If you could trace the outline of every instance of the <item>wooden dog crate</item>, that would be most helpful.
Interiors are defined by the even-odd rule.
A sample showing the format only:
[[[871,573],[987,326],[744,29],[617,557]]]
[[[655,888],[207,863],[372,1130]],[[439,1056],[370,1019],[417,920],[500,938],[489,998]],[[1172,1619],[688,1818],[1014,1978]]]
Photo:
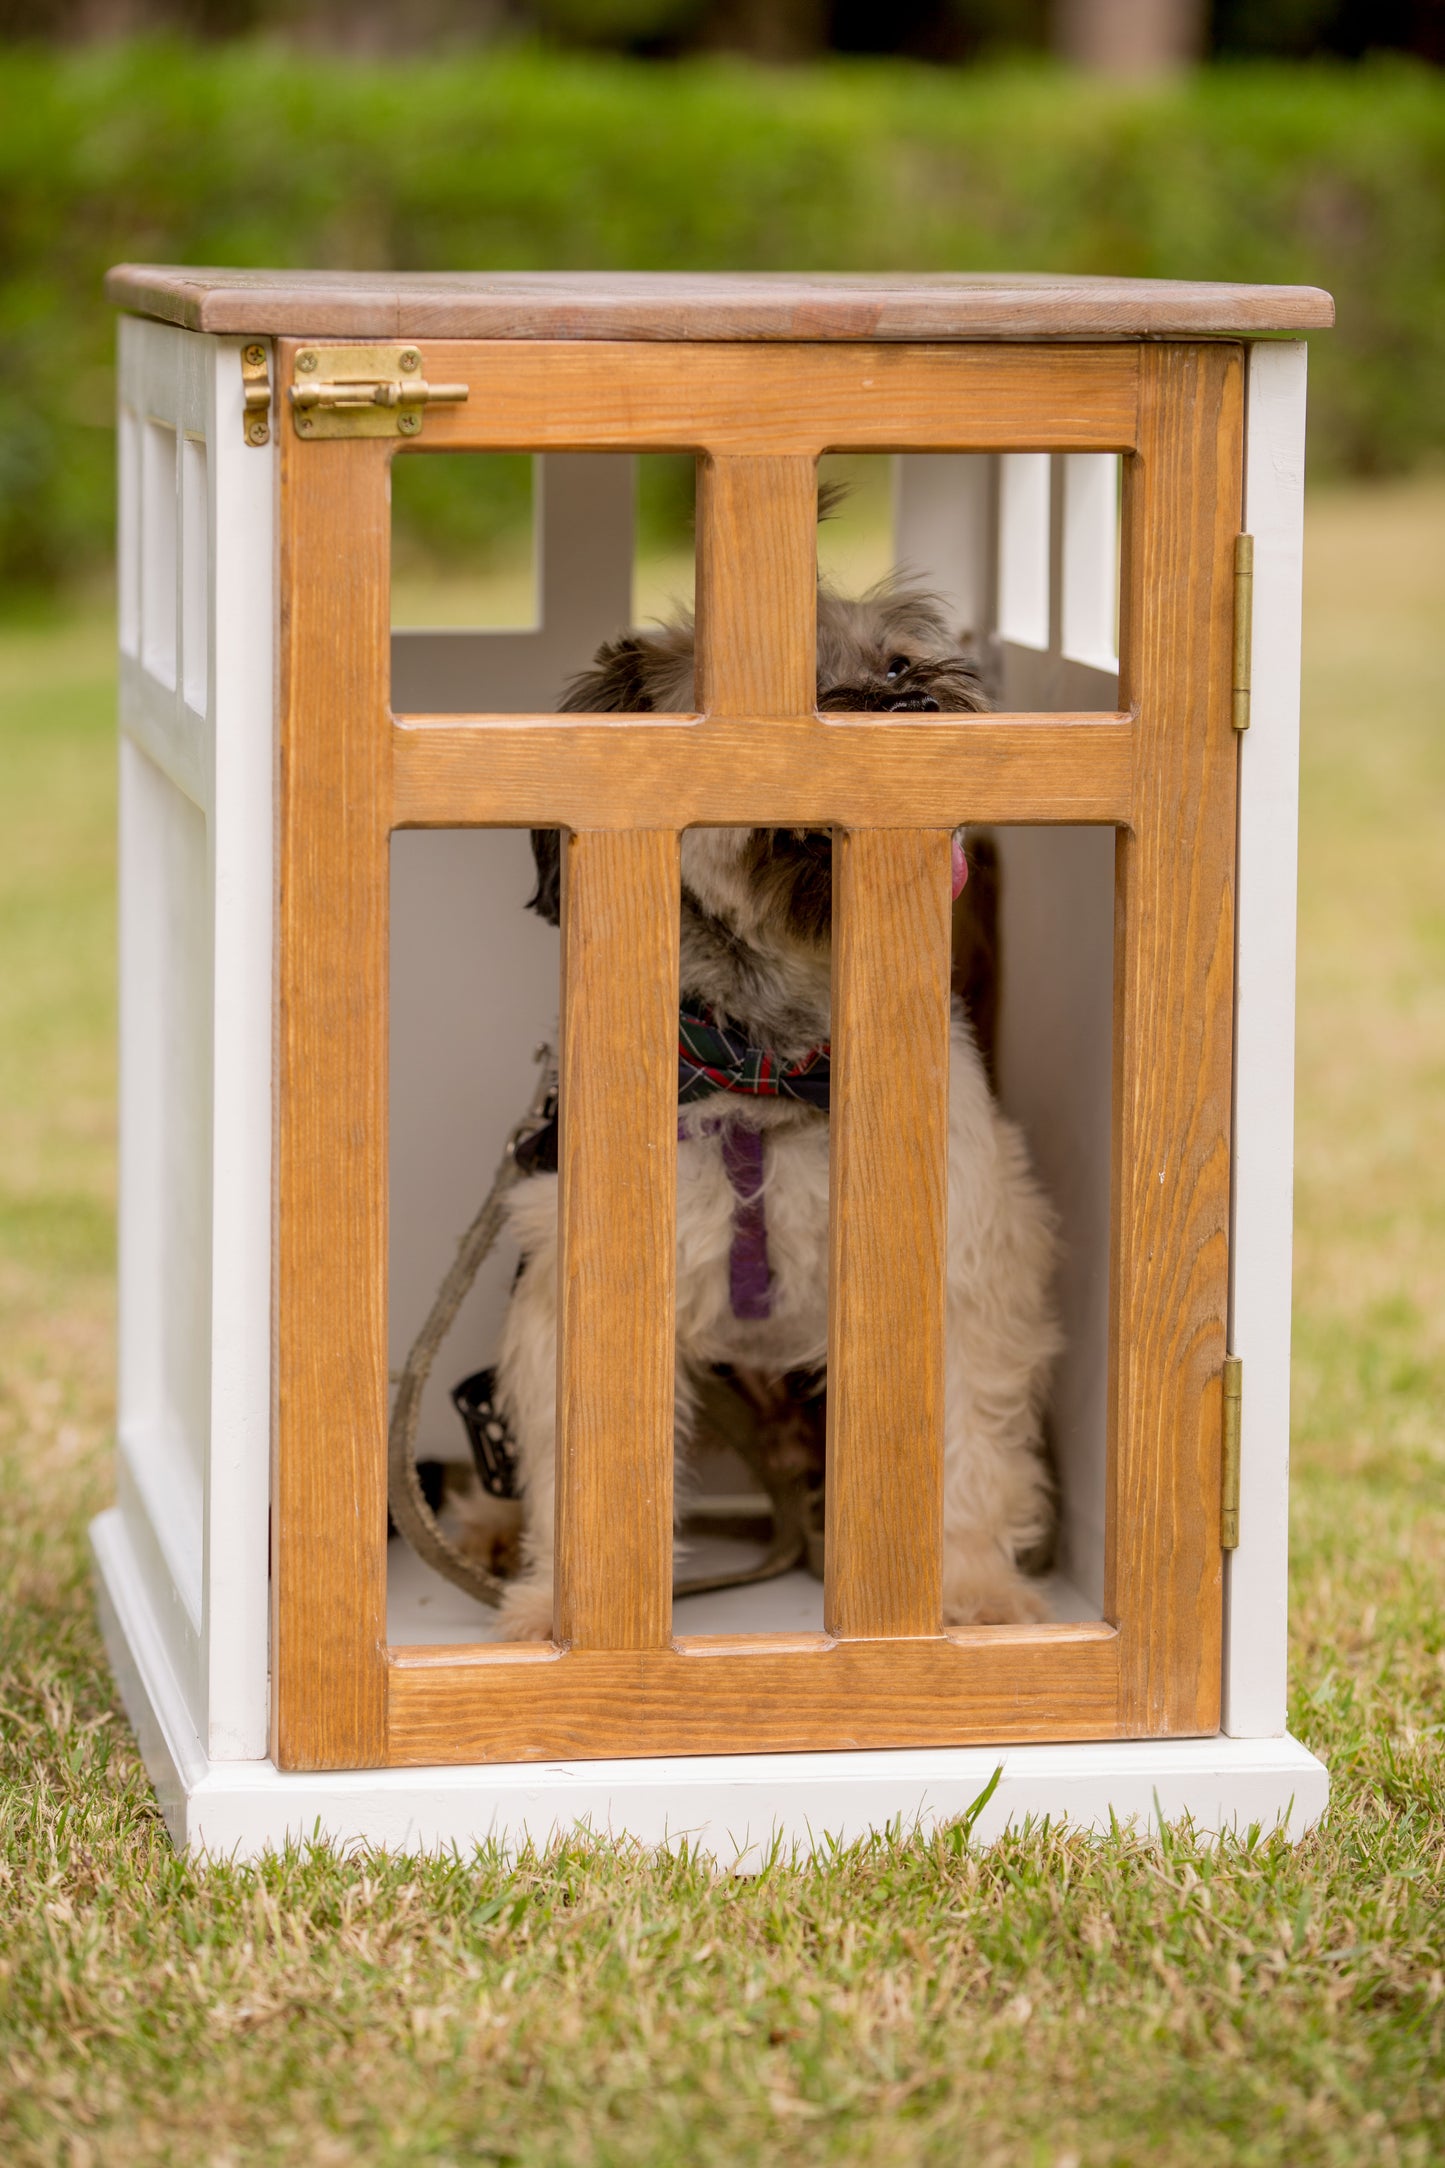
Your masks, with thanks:
[[[960,1813],[1001,1770],[981,1831],[1028,1812],[1307,1826],[1326,1798],[1326,1772],[1285,1730],[1286,1523],[1298,645],[1305,351],[1294,334],[1332,320],[1320,292],[1129,281],[341,276],[124,267],[108,287],[120,309],[122,964],[119,1500],[93,1531],[108,1645],[176,1841],[246,1855],[293,1832],[426,1845],[592,1827],[702,1843],[730,1862],[761,1844]],[[827,1580],[673,1604],[673,1293],[679,844],[689,825],[809,825],[834,831],[835,915]],[[559,1013],[556,937],[521,912],[530,826],[567,832],[560,1004],[563,1101],[556,1646],[495,1645],[488,1617],[386,1544],[387,1387],[530,1088],[530,1051]],[[943,1630],[940,1519],[950,830],[965,820],[997,831],[1005,894],[1000,1088],[1062,1217],[1064,1354],[1053,1393],[1062,1541],[1050,1624]],[[895,550],[979,636],[998,710],[978,717],[815,713],[816,468],[838,450],[894,460]],[[536,455],[539,607],[533,630],[392,632],[390,485],[396,457],[492,450]],[[630,619],[632,457],[655,450],[696,455],[699,717],[556,714],[562,683]],[[506,1284],[501,1258],[464,1317],[450,1376],[486,1357]]]

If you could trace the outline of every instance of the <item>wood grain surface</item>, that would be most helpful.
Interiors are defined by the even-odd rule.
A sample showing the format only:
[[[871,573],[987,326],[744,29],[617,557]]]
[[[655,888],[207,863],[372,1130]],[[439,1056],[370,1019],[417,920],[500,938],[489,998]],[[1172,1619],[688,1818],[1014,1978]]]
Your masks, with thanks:
[[[750,718],[674,719],[647,715],[580,721],[576,716],[400,717],[393,732],[393,819],[395,826],[554,825],[621,828],[667,816],[679,824],[937,827],[943,822],[1128,822],[1133,808],[1134,725],[1121,715],[805,718],[760,714]]]
[[[109,272],[105,293],[115,307],[209,332],[407,339],[419,337],[710,340],[1125,339],[1323,328],[1334,320],[1331,298],[1317,288],[1094,277],[941,275],[913,278],[781,273],[372,273],[212,268],[126,264]]]
[[[272,1604],[273,1753],[280,1768],[366,1767],[384,1760],[388,1196],[389,548],[388,446],[383,442],[306,445],[282,432],[279,808],[277,851],[277,1094],[275,1178],[275,1370]]]
[[[674,1428],[674,1317],[677,1136],[677,1027],[680,908],[678,833],[636,830],[564,837],[562,1033],[560,1059],[560,1204],[556,1627],[560,1639],[579,1648],[633,1650],[666,1648],[671,1633]]]
[[[457,341],[430,338],[420,346],[428,380],[468,385],[468,400],[427,410],[415,450],[670,450],[815,458],[825,449],[1008,450],[1125,450],[1135,442],[1139,349],[1123,346],[1032,347]]]
[[[1140,449],[1126,475],[1121,697],[1136,707],[1139,735],[1135,819],[1118,840],[1115,969],[1114,1229],[1110,1484],[1105,1609],[1121,1625],[1121,1717],[1136,1736],[1217,1728],[1221,1687],[1222,1563],[1219,1542],[1220,1381],[1227,1319],[1237,738],[1232,728],[1233,547],[1242,508],[1243,369],[1238,347],[1167,347],[1143,353]]]
[[[702,460],[698,477],[697,530],[697,696],[701,707],[716,716],[745,720],[754,738],[758,716],[811,716],[816,705],[817,461],[809,456],[773,458],[723,455]]]
[[[942,1459],[951,933],[950,830],[834,832],[833,1050],[834,1078],[830,1132],[830,1240],[825,1622],[839,1636],[929,1635],[941,1631]]]
[[[388,1760],[401,1765],[693,1754],[812,1751],[1118,1737],[1117,1637],[1107,1625],[975,1629],[972,1636],[874,1641],[758,1637],[745,1649],[736,1637],[717,1648],[702,1639],[664,1650],[629,1653],[491,1648],[390,1651]]]

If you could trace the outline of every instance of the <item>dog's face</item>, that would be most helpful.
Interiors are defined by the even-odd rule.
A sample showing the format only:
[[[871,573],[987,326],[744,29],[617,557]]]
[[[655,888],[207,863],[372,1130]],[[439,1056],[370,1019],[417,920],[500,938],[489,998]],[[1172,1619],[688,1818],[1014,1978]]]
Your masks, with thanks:
[[[959,646],[935,597],[903,586],[885,586],[853,602],[819,589],[817,632],[817,702],[821,713],[976,713],[987,705],[975,665]],[[682,841],[682,885],[706,913],[754,948],[827,948],[831,923],[831,836],[823,829],[688,829]],[[562,707],[569,712],[687,713],[695,706],[693,626],[685,620],[650,634],[629,635],[603,647],[593,668],[571,684]],[[554,924],[560,917],[560,855],[557,831],[533,832],[539,884],[531,906]]]

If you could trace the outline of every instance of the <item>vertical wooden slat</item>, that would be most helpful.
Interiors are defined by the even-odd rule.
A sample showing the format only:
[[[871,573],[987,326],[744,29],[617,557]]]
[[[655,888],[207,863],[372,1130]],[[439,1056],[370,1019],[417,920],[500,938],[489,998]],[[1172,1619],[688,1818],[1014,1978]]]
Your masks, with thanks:
[[[281,694],[277,887],[278,1073],[276,1148],[276,1326],[273,1524],[273,1736],[277,1764],[288,1769],[369,1766],[385,1759],[388,890],[390,791],[388,445],[382,441],[302,443],[281,420]]]
[[[698,700],[701,708],[721,716],[772,716],[813,713],[816,701],[816,462],[808,457],[715,455],[699,464],[697,546]]]
[[[679,849],[676,831],[571,834],[564,843],[560,1178],[561,1182],[556,1619],[558,1637],[579,1647],[636,1650],[666,1647],[671,1633]]]
[[[834,840],[833,1056],[827,1524],[825,1614],[829,1630],[841,1636],[928,1635],[941,1631],[943,1351],[947,1190],[950,936],[949,831],[839,831]]]
[[[1127,466],[1121,700],[1139,712],[1135,823],[1118,837],[1116,920],[1113,1317],[1106,1612],[1121,1624],[1121,1730],[1138,1735],[1216,1730],[1220,1709],[1219,1382],[1225,1350],[1229,1210],[1236,740],[1230,721],[1233,538],[1239,527],[1242,477],[1242,364],[1238,347],[1176,345],[1142,349],[1139,451]]]

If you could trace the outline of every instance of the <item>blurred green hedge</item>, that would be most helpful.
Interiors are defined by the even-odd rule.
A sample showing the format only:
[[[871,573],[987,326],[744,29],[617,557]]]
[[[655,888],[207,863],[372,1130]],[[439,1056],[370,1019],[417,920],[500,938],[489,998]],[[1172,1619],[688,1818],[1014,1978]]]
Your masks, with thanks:
[[[357,62],[265,47],[138,44],[0,53],[0,576],[7,587],[64,579],[104,561],[111,529],[110,324],[99,281],[112,260],[368,268],[578,267],[1048,270],[1321,283],[1337,295],[1339,328],[1313,342],[1312,453],[1316,470],[1380,471],[1439,458],[1445,428],[1445,77],[1407,64],[1212,69],[1170,88],[1124,89],[1044,71],[949,71],[870,63],[763,74],[725,63],[645,64],[557,58],[519,50],[404,63]]]

